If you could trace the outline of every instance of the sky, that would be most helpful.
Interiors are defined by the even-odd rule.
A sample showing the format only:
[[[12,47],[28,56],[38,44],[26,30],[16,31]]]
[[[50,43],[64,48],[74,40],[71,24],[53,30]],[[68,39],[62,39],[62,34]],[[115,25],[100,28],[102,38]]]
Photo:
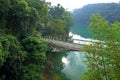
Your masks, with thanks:
[[[120,0],[46,0],[47,2],[51,2],[53,6],[54,5],[55,5],[59,3],[60,4],[66,9],[69,11],[71,11],[76,8],[80,8],[84,6],[84,5],[96,3],[108,3],[115,2],[119,3]]]

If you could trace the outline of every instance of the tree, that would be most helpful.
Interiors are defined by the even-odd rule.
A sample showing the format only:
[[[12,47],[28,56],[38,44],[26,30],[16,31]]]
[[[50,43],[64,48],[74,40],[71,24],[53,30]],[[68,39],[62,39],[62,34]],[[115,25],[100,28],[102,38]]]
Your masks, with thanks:
[[[83,48],[84,51],[86,51],[86,53],[88,69],[87,71],[82,78],[84,80],[119,80],[120,78],[120,72],[119,74],[120,68],[120,61],[119,63],[120,57],[119,59],[120,55],[120,34],[119,36],[120,32],[120,23],[118,22],[110,23],[103,18],[103,17],[99,15],[95,15],[91,18],[90,25],[92,27],[90,27],[94,33],[95,34],[94,38],[100,40],[100,42],[91,44],[92,45],[88,45]]]
[[[41,80],[43,76],[42,75],[42,70],[43,70],[45,66],[46,56],[47,44],[41,38],[40,40],[40,35],[38,36],[39,33],[38,30],[39,27],[45,27],[46,22],[48,14],[48,10],[47,3],[43,0],[4,0],[0,0],[0,80]]]
[[[0,51],[0,78],[4,77],[2,78],[5,78],[2,80],[12,80],[10,79],[16,80],[20,80],[21,78],[21,73],[22,75],[21,71],[22,63],[24,61],[26,54],[26,52],[22,50],[22,48],[19,42],[16,38],[17,37],[15,37],[11,35],[0,35],[0,44],[1,42]]]
[[[24,79],[22,80],[39,80],[37,79],[42,80],[43,77],[41,73],[45,66],[46,56],[47,47],[46,42],[39,38],[39,35],[38,37],[30,36],[29,36],[27,37],[21,41],[22,46],[23,44],[23,49],[27,52],[26,57],[23,63],[24,67],[23,65],[23,71],[22,75],[23,74],[22,78]]]
[[[50,11],[49,9],[49,23],[48,27],[49,29],[48,34],[60,36],[64,37],[68,37],[69,29],[69,28],[73,23],[71,22],[73,22],[72,18],[72,14],[64,9],[59,3],[57,6],[52,6],[54,7],[50,6],[49,7]]]
[[[67,17],[64,14],[65,11],[63,7],[59,5],[53,8],[54,10],[55,8],[54,12],[57,11],[57,14],[53,14],[53,15],[54,16],[49,18],[48,12],[49,12],[48,7],[48,3],[43,0],[0,0],[0,80],[41,80],[43,79],[42,72],[44,68],[45,70],[46,54],[48,49],[47,47],[47,43],[40,38],[41,35],[40,34],[39,29],[44,28],[46,29],[48,21],[50,18],[51,26],[48,27],[57,34],[66,34],[66,25],[68,28],[68,17],[64,19],[63,17]],[[58,30],[58,31],[56,30],[57,28]],[[56,23],[53,22],[55,21]]]
[[[7,15],[8,17],[8,12],[10,8],[10,0],[5,0],[7,1],[3,0],[0,0],[0,33],[1,31],[4,32],[4,28],[6,21]]]
[[[56,6],[50,7],[50,9],[49,13],[50,17],[57,19],[59,18],[59,19],[63,18],[63,16],[65,9],[59,4]]]
[[[5,0],[0,0],[1,7],[0,8],[0,18],[1,18],[0,22],[1,22],[0,26],[7,34],[11,34],[15,36],[20,39],[21,39],[27,35],[30,34],[32,34],[41,27],[45,27],[46,26],[46,22],[48,17],[48,6],[47,2],[46,2],[43,0],[42,1],[38,0],[11,0],[3,1]]]

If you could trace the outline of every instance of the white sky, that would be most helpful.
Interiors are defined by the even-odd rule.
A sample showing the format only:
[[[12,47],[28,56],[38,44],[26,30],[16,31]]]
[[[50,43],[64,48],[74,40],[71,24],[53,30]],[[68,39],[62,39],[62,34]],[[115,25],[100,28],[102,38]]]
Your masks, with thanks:
[[[108,3],[113,2],[117,2],[117,4],[120,0],[46,0],[47,2],[51,2],[53,6],[54,5],[55,5],[59,3],[60,4],[66,9],[68,9],[70,11],[76,8],[78,8],[82,7],[87,4],[98,3],[106,3],[110,2]]]

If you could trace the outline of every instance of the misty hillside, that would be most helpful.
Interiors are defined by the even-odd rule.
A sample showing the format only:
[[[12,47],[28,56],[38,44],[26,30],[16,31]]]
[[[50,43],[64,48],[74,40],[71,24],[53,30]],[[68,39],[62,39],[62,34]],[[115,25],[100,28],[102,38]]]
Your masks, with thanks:
[[[73,11],[74,19],[75,23],[83,24],[87,24],[89,22],[90,18],[91,15],[96,14],[100,14],[106,18],[109,22],[120,21],[120,3],[99,3],[97,4],[89,4],[85,6],[82,8],[76,9]]]

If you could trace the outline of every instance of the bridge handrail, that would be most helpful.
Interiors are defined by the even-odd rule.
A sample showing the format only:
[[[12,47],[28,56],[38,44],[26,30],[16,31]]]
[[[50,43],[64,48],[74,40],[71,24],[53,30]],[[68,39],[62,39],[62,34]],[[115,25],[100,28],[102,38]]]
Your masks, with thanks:
[[[69,39],[66,40],[63,38],[52,36],[45,36],[41,38],[47,39],[56,40],[57,41],[61,41],[65,42],[73,43],[74,40],[79,41],[81,41],[93,43],[105,43],[103,41],[95,40],[91,40],[79,39],[71,39],[71,42],[70,41],[66,41]],[[75,44],[76,44],[76,43],[75,42]]]
[[[94,40],[90,40],[80,39],[73,39],[71,40],[82,41],[87,42],[98,43],[103,43],[103,41]]]

